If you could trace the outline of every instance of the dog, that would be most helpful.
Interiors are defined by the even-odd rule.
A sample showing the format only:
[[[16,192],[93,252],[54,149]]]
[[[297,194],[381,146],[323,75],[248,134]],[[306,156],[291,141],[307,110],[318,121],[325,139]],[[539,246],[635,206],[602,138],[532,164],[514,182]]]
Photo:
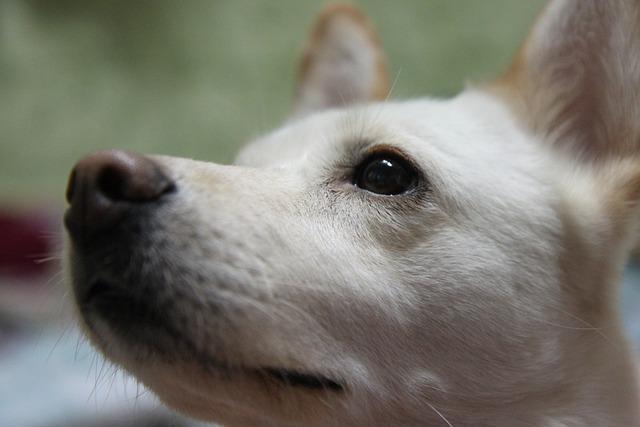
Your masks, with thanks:
[[[80,321],[91,342],[115,364],[130,372],[169,406],[192,417],[232,426],[554,426],[640,426],[640,397],[633,353],[623,334],[616,307],[617,285],[640,211],[640,0],[553,0],[544,8],[508,70],[493,82],[470,87],[454,98],[388,101],[389,81],[381,45],[371,23],[354,6],[334,5],[324,9],[315,23],[301,61],[292,116],[282,127],[244,147],[233,166],[160,156],[145,156],[123,151],[102,151],[79,160],[71,174],[67,190],[67,267]]]

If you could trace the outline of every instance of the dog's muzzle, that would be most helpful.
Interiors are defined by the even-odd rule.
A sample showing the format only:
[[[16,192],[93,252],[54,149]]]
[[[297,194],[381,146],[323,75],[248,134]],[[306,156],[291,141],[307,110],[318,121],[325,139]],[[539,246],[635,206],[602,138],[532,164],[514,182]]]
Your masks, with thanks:
[[[99,342],[115,337],[133,351],[144,350],[141,354],[149,354],[172,361],[182,357],[197,361],[207,367],[230,375],[234,372],[240,372],[284,386],[314,390],[339,392],[345,389],[344,382],[320,373],[270,366],[235,365],[229,361],[217,362],[219,355],[207,353],[199,342],[183,330],[188,317],[193,310],[204,310],[210,316],[219,315],[219,303],[215,297],[215,288],[211,287],[207,306],[193,304],[202,301],[202,295],[190,297],[196,290],[183,279],[190,274],[166,249],[170,244],[163,232],[175,201],[176,185],[161,165],[148,157],[124,151],[104,151],[92,154],[80,160],[71,172],[66,195],[70,205],[64,220],[71,242],[70,266],[75,299],[87,327]],[[105,326],[110,331],[103,336]]]
[[[113,150],[93,153],[80,160],[73,169],[69,178],[66,195],[70,205],[64,217],[64,222],[71,240],[72,252],[71,264],[74,292],[81,306],[89,294],[95,294],[96,282],[103,281],[105,275],[115,278],[117,282],[123,281],[122,275],[135,251],[135,247],[141,245],[141,237],[150,232],[154,225],[153,219],[161,206],[177,187],[160,165],[148,157],[129,152]]]

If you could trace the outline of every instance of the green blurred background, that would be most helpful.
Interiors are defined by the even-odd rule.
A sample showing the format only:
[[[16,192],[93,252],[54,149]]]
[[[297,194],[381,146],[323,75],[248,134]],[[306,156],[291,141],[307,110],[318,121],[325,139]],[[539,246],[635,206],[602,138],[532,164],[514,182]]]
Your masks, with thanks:
[[[293,90],[293,78],[298,55],[314,15],[325,2],[290,0],[269,1],[79,0],[0,0],[0,200],[4,205],[25,206],[47,203],[62,207],[66,176],[76,159],[94,149],[114,147],[229,163],[238,147],[252,137],[277,126],[286,116]],[[544,0],[515,1],[511,0],[363,0],[358,3],[376,24],[389,58],[391,77],[399,76],[392,98],[451,95],[461,89],[465,81],[488,79],[506,66]]]

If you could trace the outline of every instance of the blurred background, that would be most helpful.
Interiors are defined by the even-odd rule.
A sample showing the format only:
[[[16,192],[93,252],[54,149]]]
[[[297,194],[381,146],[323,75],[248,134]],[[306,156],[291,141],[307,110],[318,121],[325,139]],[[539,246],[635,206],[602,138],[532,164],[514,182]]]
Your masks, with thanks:
[[[106,363],[78,336],[58,264],[66,177],[74,162],[89,151],[104,148],[121,148],[229,163],[240,145],[284,121],[289,110],[298,55],[314,15],[325,2],[293,0],[266,1],[160,0],[108,0],[87,2],[80,0],[0,0],[0,427],[95,426],[196,426],[162,408],[146,390]],[[454,95],[466,82],[489,79],[505,67],[544,1],[515,2],[511,0],[406,0],[402,2],[363,0],[357,2],[376,24],[388,54],[391,77],[397,81],[391,98]],[[628,267],[621,302],[629,332],[640,343],[640,274],[637,267]]]

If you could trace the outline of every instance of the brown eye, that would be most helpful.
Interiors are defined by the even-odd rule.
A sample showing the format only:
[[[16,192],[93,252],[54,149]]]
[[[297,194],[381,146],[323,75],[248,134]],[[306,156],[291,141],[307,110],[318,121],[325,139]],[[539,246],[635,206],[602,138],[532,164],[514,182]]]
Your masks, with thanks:
[[[414,169],[408,165],[406,161],[395,155],[386,153],[382,153],[368,158],[358,167],[354,181],[355,185],[360,188],[377,194],[386,195],[396,195],[404,193],[408,191],[414,187],[417,181],[417,175]]]

